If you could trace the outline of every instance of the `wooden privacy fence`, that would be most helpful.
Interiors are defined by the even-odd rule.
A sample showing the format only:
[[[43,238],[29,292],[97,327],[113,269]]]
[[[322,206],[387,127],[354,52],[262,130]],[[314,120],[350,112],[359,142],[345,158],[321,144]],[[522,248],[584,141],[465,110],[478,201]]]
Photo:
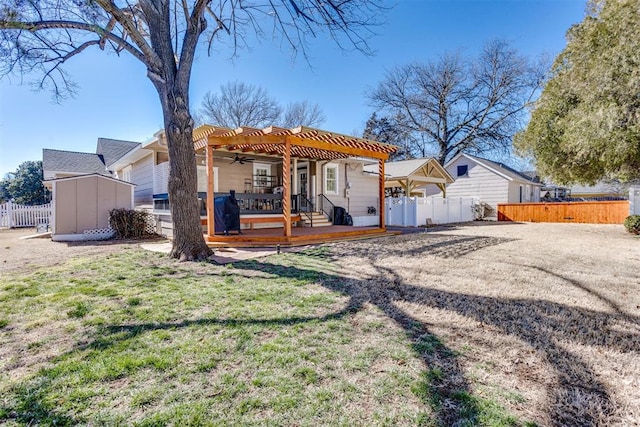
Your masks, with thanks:
[[[9,202],[2,204],[0,204],[0,227],[6,227],[10,228],[21,227],[36,227],[39,225],[49,225],[52,212],[51,203],[37,206],[30,206],[20,205]]]
[[[629,213],[629,201],[622,201],[565,202],[539,203],[498,204],[498,221],[535,222],[552,222],[614,224],[622,224]]]

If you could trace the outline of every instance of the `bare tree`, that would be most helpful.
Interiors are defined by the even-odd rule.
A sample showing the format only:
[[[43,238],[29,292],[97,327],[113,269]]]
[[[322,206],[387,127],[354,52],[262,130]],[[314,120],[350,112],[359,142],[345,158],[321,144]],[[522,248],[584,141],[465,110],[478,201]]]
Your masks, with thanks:
[[[311,104],[307,101],[295,102],[288,105],[284,111],[276,99],[269,95],[268,91],[264,88],[239,82],[230,82],[220,87],[220,93],[214,94],[210,92],[206,94],[197,118],[204,123],[208,123],[233,128],[244,126],[259,128],[275,125],[285,127],[295,127],[301,125],[315,127],[323,123],[325,118],[319,105]]]
[[[275,0],[267,2],[256,0],[145,0],[132,1],[117,0],[0,0],[0,75],[15,73],[25,76],[35,71],[41,76],[39,87],[50,86],[58,97],[74,88],[63,68],[67,61],[90,48],[130,54],[144,64],[148,77],[157,91],[162,109],[170,159],[170,166],[168,190],[174,226],[174,237],[171,255],[184,260],[203,259],[211,253],[203,238],[197,201],[197,180],[195,154],[192,138],[194,124],[189,107],[189,88],[196,49],[203,35],[209,52],[215,42],[227,36],[234,48],[245,47],[248,31],[260,37],[281,36],[295,52],[306,56],[307,39],[316,37],[319,30],[326,30],[340,46],[350,45],[361,51],[367,51],[366,39],[382,6],[375,0],[344,0],[340,2],[321,0]],[[267,27],[272,34],[264,33]]]
[[[513,135],[522,128],[526,113],[525,107],[530,103],[542,84],[545,68],[529,61],[521,56],[505,41],[493,41],[486,45],[476,59],[465,59],[459,54],[444,54],[436,61],[425,64],[414,63],[398,67],[388,72],[385,79],[369,95],[372,104],[390,116],[398,118],[397,123],[399,129],[407,134],[409,153],[415,157],[425,157],[436,149],[441,165],[462,151],[477,154],[510,149]]]
[[[284,113],[284,116],[280,122],[280,125],[284,127],[291,128],[299,126],[318,127],[327,120],[318,104],[310,104],[307,100],[300,102],[296,102],[288,104]]]
[[[220,93],[216,94],[209,92],[205,95],[201,109],[201,114],[205,121],[216,125],[234,128],[245,126],[261,128],[274,124],[281,115],[282,110],[277,101],[269,95],[264,88],[239,82],[230,82],[220,87]]]

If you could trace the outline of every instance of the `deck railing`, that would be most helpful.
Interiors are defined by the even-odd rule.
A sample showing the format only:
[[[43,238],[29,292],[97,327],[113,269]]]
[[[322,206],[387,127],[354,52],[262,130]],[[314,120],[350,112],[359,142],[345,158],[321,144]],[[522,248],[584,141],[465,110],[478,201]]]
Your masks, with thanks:
[[[334,205],[323,193],[318,196],[318,211],[325,214],[329,218],[332,223],[334,222]]]

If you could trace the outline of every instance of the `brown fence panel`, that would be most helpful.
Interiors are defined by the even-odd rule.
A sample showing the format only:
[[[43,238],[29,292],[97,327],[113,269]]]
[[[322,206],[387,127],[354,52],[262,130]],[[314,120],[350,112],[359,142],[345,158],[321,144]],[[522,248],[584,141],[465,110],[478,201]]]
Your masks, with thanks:
[[[629,213],[629,201],[595,201],[591,202],[571,202],[541,203],[498,204],[498,221],[535,222],[556,222],[579,223],[618,224],[622,224]]]

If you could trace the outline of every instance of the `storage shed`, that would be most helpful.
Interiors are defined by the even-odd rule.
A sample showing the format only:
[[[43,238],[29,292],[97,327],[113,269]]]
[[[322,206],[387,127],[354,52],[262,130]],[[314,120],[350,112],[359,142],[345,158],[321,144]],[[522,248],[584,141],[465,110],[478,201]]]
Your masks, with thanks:
[[[52,240],[57,241],[70,241],[93,240],[109,237],[112,233],[109,228],[109,211],[113,209],[133,209],[134,184],[98,174],[89,174],[45,181],[45,185],[51,188],[52,194]]]

